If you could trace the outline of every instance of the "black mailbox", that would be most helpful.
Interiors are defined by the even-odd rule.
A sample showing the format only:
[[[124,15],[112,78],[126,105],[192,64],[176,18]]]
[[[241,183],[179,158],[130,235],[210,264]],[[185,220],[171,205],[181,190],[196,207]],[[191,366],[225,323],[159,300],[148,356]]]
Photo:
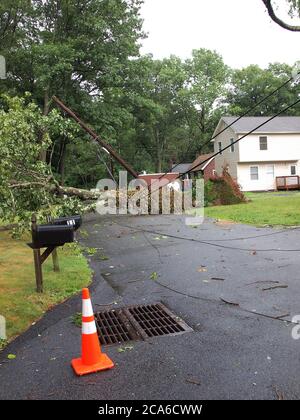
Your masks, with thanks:
[[[38,293],[43,293],[43,279],[42,266],[49,256],[52,255],[53,264],[53,268],[56,273],[60,271],[57,252],[57,248],[66,244],[74,242],[75,231],[81,226],[81,216],[76,216],[69,218],[63,218],[57,219],[55,224],[48,219],[49,224],[43,225],[38,225],[36,217],[34,213],[31,220],[32,222],[32,243],[27,245],[33,250],[36,281],[36,289]],[[41,255],[41,248],[46,248],[45,250]]]
[[[61,217],[52,221],[53,225],[70,226],[72,226],[76,232],[81,226],[82,224],[82,217],[79,215],[74,215],[76,216],[62,217]]]
[[[52,246],[63,246],[64,244],[74,242],[74,227],[66,225],[37,225],[35,229],[32,230],[32,235],[33,245],[37,248],[42,248]]]

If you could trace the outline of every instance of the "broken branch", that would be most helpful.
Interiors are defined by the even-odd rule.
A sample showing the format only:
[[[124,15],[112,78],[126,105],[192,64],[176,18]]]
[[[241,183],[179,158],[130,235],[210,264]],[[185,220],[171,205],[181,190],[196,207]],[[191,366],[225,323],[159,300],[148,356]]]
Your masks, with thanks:
[[[272,5],[272,0],[262,0],[267,9],[269,15],[273,21],[283,28],[290,31],[299,32],[300,30],[300,26],[296,26],[290,25],[285,22],[279,18],[276,14]]]

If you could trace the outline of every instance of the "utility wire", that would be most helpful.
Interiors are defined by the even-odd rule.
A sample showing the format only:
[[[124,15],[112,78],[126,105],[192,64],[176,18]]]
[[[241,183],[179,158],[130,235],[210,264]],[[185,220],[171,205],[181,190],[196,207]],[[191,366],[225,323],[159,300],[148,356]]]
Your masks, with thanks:
[[[96,151],[99,160],[103,163],[106,168],[106,169],[111,177],[115,184],[116,186],[117,184],[116,180],[107,164],[101,154],[100,149],[100,145],[96,143],[97,151],[97,153]]]
[[[280,230],[275,232],[257,235],[253,236],[236,238],[222,239],[203,239],[204,241],[215,242],[226,242],[247,240],[263,238],[277,235],[289,232],[289,231],[293,231],[300,230],[300,227],[294,227],[292,228],[287,228],[283,230]]]
[[[185,175],[191,172],[194,168],[199,166],[222,153],[226,150],[230,148],[231,146],[236,144],[257,130],[276,118],[280,115],[293,107],[297,104],[300,103],[300,99],[296,101],[262,123],[244,135],[218,152],[217,151],[214,155],[200,163],[199,163],[192,168],[187,171],[181,175]],[[209,246],[213,246],[221,248],[236,250],[247,251],[253,251],[253,249],[238,248],[221,245],[216,244],[209,241],[203,241],[197,240],[193,238],[176,237],[175,235],[165,235],[177,239],[188,240],[208,245]],[[255,251],[268,252],[300,252],[300,249],[284,250],[273,249],[261,250],[257,250]],[[158,189],[150,193],[153,194],[160,190],[160,186]],[[161,233],[153,231],[148,233],[161,234]],[[179,174],[172,182],[181,177]],[[148,188],[147,191],[148,194]]]
[[[300,230],[300,227],[294,227],[292,228],[288,228],[274,232],[263,234],[245,237],[232,238],[224,239],[214,239],[208,238],[201,239],[202,241],[213,242],[227,242],[249,240],[262,238],[274,236],[292,231]]]
[[[268,249],[246,248],[234,247],[218,244],[213,241],[200,240],[198,239],[180,236],[178,235],[170,234],[153,230],[144,229],[140,228],[134,228],[136,231],[148,233],[156,235],[165,236],[170,238],[175,239],[192,242],[214,247],[225,249],[250,252],[256,251],[254,252],[300,252],[300,249],[280,249],[274,248]],[[131,229],[134,227],[127,225],[121,224],[116,222],[119,226]]]
[[[222,153],[226,150],[230,148],[231,146],[236,144],[257,130],[276,118],[280,115],[293,107],[300,102],[300,98],[292,104],[288,106],[253,129],[235,141],[214,154],[214,155],[200,163],[199,163],[184,173],[176,177],[172,182],[179,178],[183,175],[190,173],[193,169],[215,157]],[[217,244],[209,241],[205,241],[197,240],[193,238],[189,238],[181,237],[174,235],[165,234],[165,236],[171,237],[176,239],[187,240],[204,244],[211,246],[227,249],[245,251],[254,251],[253,249],[238,248],[227,246]],[[275,249],[262,249],[260,250],[256,249],[255,251],[266,252],[300,252],[300,249],[283,250]],[[145,231],[146,232],[160,235],[164,235],[164,233],[157,232],[153,231]],[[150,193],[152,194],[160,190],[160,186],[158,189]],[[129,226],[123,226],[126,227],[132,228]],[[276,233],[274,232],[272,235]],[[148,194],[148,188],[147,191]],[[271,236],[271,234],[268,235]]]
[[[252,111],[275,94],[280,90],[286,86],[293,80],[294,80],[294,76],[293,76],[265,97],[255,104],[245,112],[239,117],[214,136],[209,140],[204,143],[201,147],[202,148],[213,141],[214,140],[220,135],[230,128],[239,121]],[[172,169],[172,170],[185,162],[183,161],[182,161],[176,165]],[[166,172],[158,179],[160,179],[165,176],[168,172]],[[300,70],[296,75],[296,76],[300,76]],[[196,165],[199,166],[200,164]]]
[[[201,162],[195,165],[187,171],[179,175],[171,181],[168,182],[168,184],[164,185],[164,187],[175,181],[183,176],[188,174],[192,172],[194,169],[203,164],[209,161],[213,158],[221,154],[225,151],[232,147],[234,145],[238,143],[245,138],[252,134],[260,128],[264,126],[276,118],[280,115],[292,108],[299,103],[300,103],[300,99],[298,99],[298,100],[291,104],[286,107],[273,116],[269,118],[265,121],[257,126],[253,129],[235,141],[212,155],[208,158]],[[161,189],[160,185],[157,190],[153,191],[151,191],[151,194],[153,194]],[[148,194],[148,190],[147,188],[147,192]]]
[[[299,103],[300,103],[300,98],[292,104],[286,107],[273,116],[268,119],[264,122],[253,129],[229,145],[214,154],[209,158],[199,163],[184,173],[175,178],[172,182],[184,175],[188,174],[194,170],[197,167],[207,162],[225,151],[262,127]],[[295,78],[292,77],[274,91],[268,95],[243,114],[229,125],[222,130],[211,139],[203,145],[207,144],[213,140],[218,136],[224,132],[233,125],[258,106],[276,93],[281,89],[287,85],[290,81]],[[191,241],[212,246],[228,249],[246,251],[253,251],[253,249],[238,248],[221,245],[208,241],[193,239],[195,238],[187,238],[174,235],[162,234],[172,238]],[[300,249],[283,250],[275,249],[265,249],[260,250],[256,249],[256,251],[265,252],[300,252]],[[258,237],[269,236],[285,232],[283,231],[281,232],[275,232],[268,234],[264,235],[260,235],[246,238],[227,239],[231,241],[234,240],[253,239]],[[142,230],[140,231],[145,232],[161,235],[162,233],[154,231]],[[166,173],[159,178],[160,179],[165,176],[168,173]],[[213,242],[220,242],[224,240],[216,240]],[[132,228],[129,226],[124,226],[125,227]],[[159,188],[155,191],[153,193],[159,190]],[[300,71],[296,74],[299,75]]]
[[[291,231],[296,231],[300,230],[300,227],[287,227],[287,228],[273,232],[269,233],[256,235],[246,237],[242,237],[223,239],[217,239],[205,238],[201,240],[203,241],[216,243],[214,242],[228,242],[248,240],[257,239],[274,236],[290,232]],[[164,233],[160,233],[160,235],[164,235]],[[133,229],[132,226],[131,229]],[[130,226],[125,226],[128,227]]]
[[[200,296],[192,295],[174,288],[161,282],[157,280],[154,282],[163,288],[164,288],[172,292],[187,298],[208,302],[215,303],[221,303],[222,302],[237,308],[238,310],[254,315],[286,323],[298,325],[295,322],[283,319],[289,316],[289,314],[284,314],[281,316],[275,316],[269,315],[253,310],[249,310],[245,308],[241,307],[240,303],[233,303],[227,302],[221,298],[220,298],[219,302],[218,300]],[[146,231],[143,231],[144,236],[148,243],[153,246],[150,240],[149,241],[145,234]],[[160,261],[162,264],[159,251],[157,247],[154,248],[158,253]],[[118,222],[117,224],[121,226],[128,227],[125,225],[120,225]],[[130,226],[131,230],[133,228]]]
[[[247,309],[240,306],[240,304],[231,303],[227,303],[229,305],[236,307],[240,311],[258,316],[266,318],[271,319],[285,323],[298,325],[298,323],[292,321],[286,320],[283,319],[287,317],[291,314],[286,314],[282,316],[277,317],[270,315],[264,314],[256,311],[252,311]],[[218,301],[214,299],[188,294],[186,292],[182,292],[176,289],[162,283],[156,280],[155,282],[160,286],[172,292],[185,297],[192,299],[208,302],[215,303],[220,303],[221,305],[222,299]],[[227,302],[223,301],[223,304]]]
[[[286,107],[282,110],[273,116],[268,119],[264,122],[253,129],[232,143],[225,147],[219,151],[213,154],[210,158],[206,159],[200,163],[199,163],[181,175],[181,176],[184,175],[188,174],[193,171],[196,167],[205,163],[227,150],[245,138],[252,134],[260,128],[262,127],[276,118],[280,115],[292,108],[299,103],[300,103],[300,99],[299,99],[292,104]],[[179,178],[178,176],[177,179]]]

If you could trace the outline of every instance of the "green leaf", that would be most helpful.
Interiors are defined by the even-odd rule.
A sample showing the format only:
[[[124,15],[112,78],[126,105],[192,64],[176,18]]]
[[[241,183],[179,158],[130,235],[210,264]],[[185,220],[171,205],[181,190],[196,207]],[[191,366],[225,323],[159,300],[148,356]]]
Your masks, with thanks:
[[[153,272],[150,277],[151,280],[157,280],[158,278],[158,273],[157,272]]]
[[[10,360],[12,360],[16,359],[16,355],[14,354],[8,354],[7,358]]]
[[[93,256],[97,253],[97,249],[95,248],[87,248],[88,255]]]
[[[118,348],[118,352],[121,353],[123,353],[127,351],[132,351],[134,348],[134,346],[130,345],[129,345],[122,347]]]

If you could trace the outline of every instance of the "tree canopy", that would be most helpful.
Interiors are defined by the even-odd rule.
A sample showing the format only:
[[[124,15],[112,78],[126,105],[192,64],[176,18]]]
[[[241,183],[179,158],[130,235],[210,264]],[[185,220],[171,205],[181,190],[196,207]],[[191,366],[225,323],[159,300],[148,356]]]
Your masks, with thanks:
[[[156,172],[168,171],[172,163],[191,162],[201,153],[210,152],[210,139],[221,115],[241,115],[292,77],[293,68],[283,63],[271,63],[266,70],[254,65],[241,69],[230,69],[217,52],[201,48],[192,51],[190,58],[184,60],[174,56],[160,60],[155,59],[150,55],[140,56],[140,43],[144,35],[140,13],[142,0],[4,0],[0,3],[0,54],[7,59],[7,80],[0,80],[0,218],[29,220],[31,211],[38,211],[43,214],[54,212],[60,214],[82,207],[82,201],[94,197],[89,189],[94,188],[99,180],[112,175],[117,178],[119,166],[81,130],[56,108],[50,99],[54,94],[59,97],[111,145],[138,171]],[[298,86],[292,80],[254,111],[253,115],[272,115],[297,99],[300,92]],[[291,13],[295,14],[299,7],[299,1],[290,1]],[[299,106],[289,112],[300,116]]]

